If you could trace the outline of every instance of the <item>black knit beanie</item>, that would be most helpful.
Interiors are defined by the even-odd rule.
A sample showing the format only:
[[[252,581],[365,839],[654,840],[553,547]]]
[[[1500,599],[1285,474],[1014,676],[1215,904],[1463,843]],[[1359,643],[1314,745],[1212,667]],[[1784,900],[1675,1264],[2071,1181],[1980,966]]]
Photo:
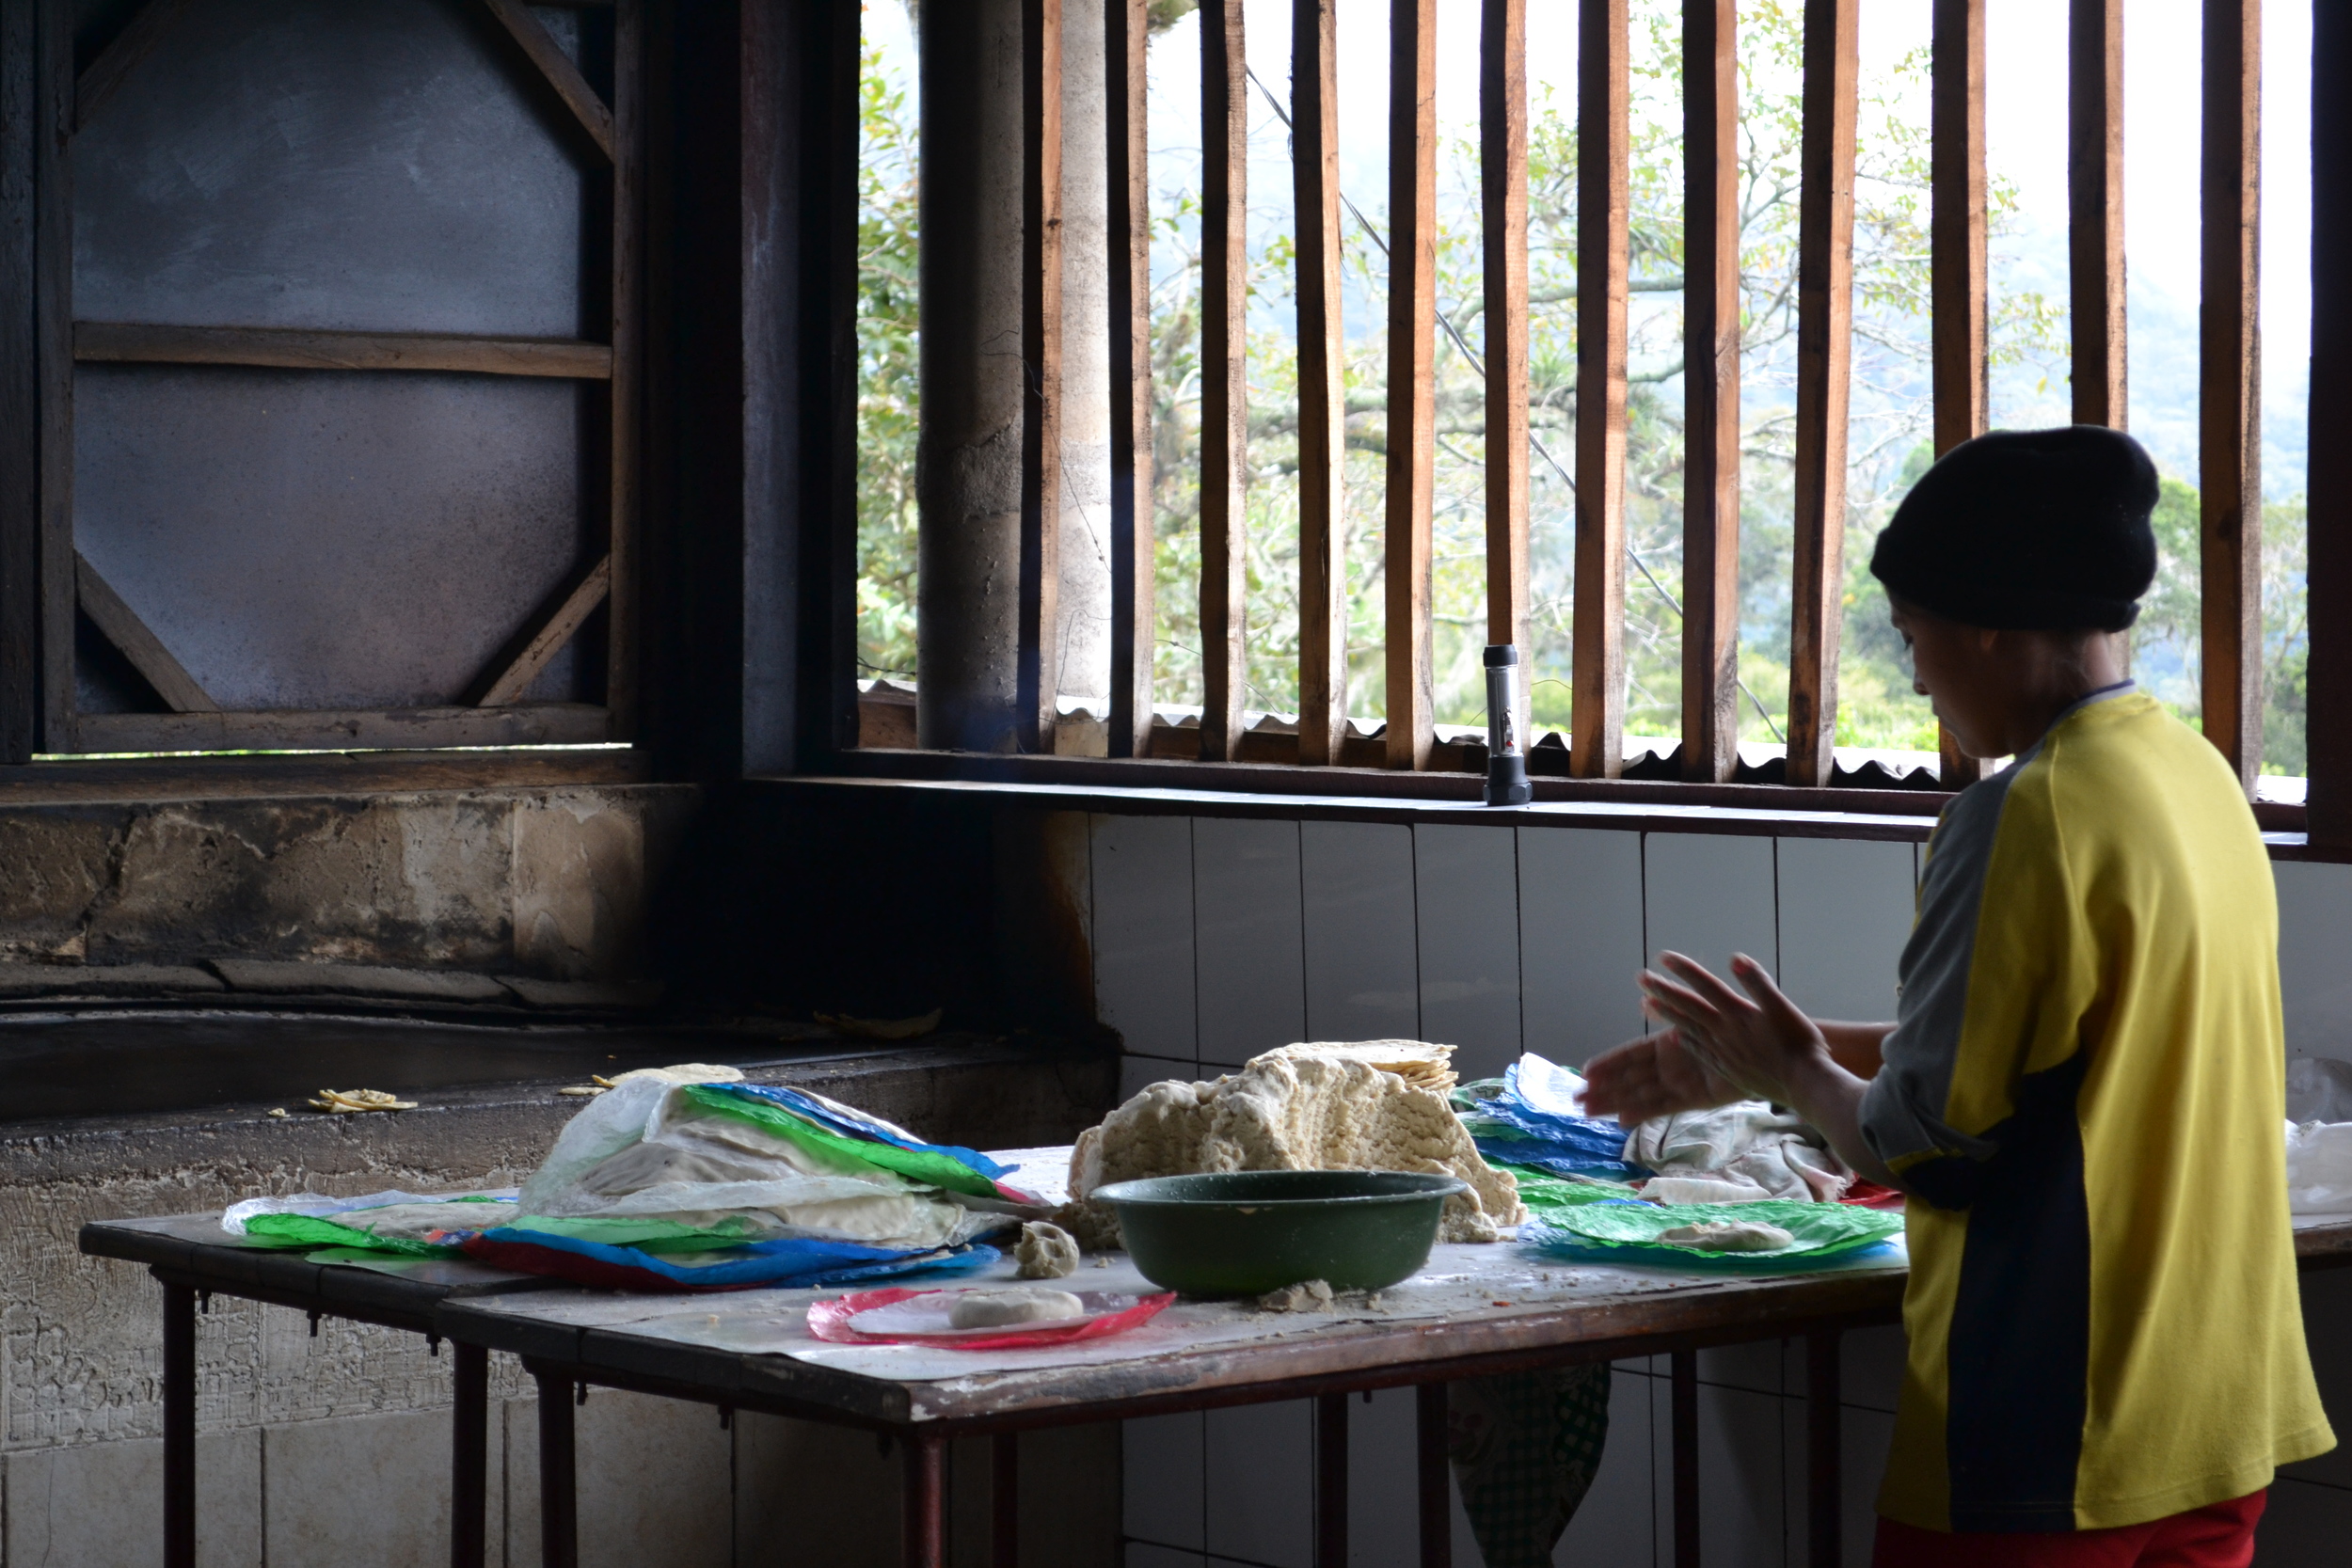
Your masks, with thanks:
[[[2159,494],[2154,466],[2141,445],[2123,433],[2101,426],[2078,425],[2047,430],[1990,433],[1954,447],[1917,481],[1878,539],[1869,568],[1893,594],[1947,619],[1985,628],[2118,631],[2132,625],[2156,569],[2156,547],[2149,518]]]

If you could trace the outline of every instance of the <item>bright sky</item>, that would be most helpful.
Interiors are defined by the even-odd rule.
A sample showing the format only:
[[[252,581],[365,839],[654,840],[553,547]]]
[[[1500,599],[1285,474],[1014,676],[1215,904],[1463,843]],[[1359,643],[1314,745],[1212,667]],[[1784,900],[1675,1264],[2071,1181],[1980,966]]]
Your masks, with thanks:
[[[2193,477],[2200,111],[2200,0],[2132,0],[2126,10],[2126,240],[2132,307],[2134,424],[2169,469]],[[2267,489],[2274,497],[2301,488],[2309,314],[2309,10],[2277,6],[2265,19],[2263,278]],[[2024,230],[1998,245],[1995,290],[2034,289],[2065,299],[2066,8],[2056,0],[1988,0],[1988,159],[1994,172],[2018,182]],[[1341,13],[1340,87],[1343,181],[1348,195],[1369,213],[1386,206],[1386,8],[1356,0]],[[1443,135],[1472,135],[1477,112],[1478,0],[1438,0],[1438,108]],[[1191,18],[1152,45],[1154,144],[1198,141],[1174,130],[1198,111],[1198,50]],[[1531,84],[1549,83],[1563,110],[1574,105],[1575,8],[1540,2],[1528,7]],[[1931,0],[1872,0],[1863,10],[1864,71],[1880,72],[1928,38]],[[1289,69],[1289,6],[1259,0],[1248,8],[1248,55],[1258,78],[1285,97]],[[1289,180],[1277,162],[1283,143],[1262,98],[1253,98],[1251,117],[1261,152],[1251,170],[1252,204],[1268,220],[1288,226]],[[911,83],[914,58],[904,12],[896,0],[868,0],[865,25]],[[2065,417],[2062,386],[2040,397],[1996,390],[1995,420]]]

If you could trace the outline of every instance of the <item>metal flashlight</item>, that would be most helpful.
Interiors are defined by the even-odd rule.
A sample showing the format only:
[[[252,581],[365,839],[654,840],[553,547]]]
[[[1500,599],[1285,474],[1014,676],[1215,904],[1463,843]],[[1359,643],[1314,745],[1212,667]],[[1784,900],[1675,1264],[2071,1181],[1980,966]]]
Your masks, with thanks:
[[[1487,774],[1484,803],[1489,806],[1513,806],[1528,803],[1533,798],[1516,718],[1519,707],[1520,664],[1515,644],[1497,644],[1485,647],[1487,720]]]

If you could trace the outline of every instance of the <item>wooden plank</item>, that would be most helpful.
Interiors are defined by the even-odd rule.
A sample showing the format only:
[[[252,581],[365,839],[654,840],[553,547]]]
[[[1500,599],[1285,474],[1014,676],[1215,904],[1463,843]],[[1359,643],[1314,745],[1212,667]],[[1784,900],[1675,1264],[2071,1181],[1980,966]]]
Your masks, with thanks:
[[[76,361],[239,365],[316,370],[432,371],[583,379],[612,378],[613,349],[586,341],[442,334],[355,332],[297,328],[189,326],[84,321],[72,323],[72,356]]]
[[[131,608],[77,550],[74,558],[79,609],[126,657],[175,713],[215,713],[220,708]]]
[[[63,0],[38,0],[35,178],[36,305],[40,389],[40,638],[42,714],[40,751],[71,751],[76,688],[74,667],[76,590],[72,533],[73,501],[72,209],[70,145],[74,99],[72,7]]]
[[[1113,405],[1111,421],[1112,681],[1109,754],[1115,757],[1142,757],[1151,753],[1155,646],[1155,552],[1151,314],[1150,198],[1147,103],[1148,0],[1105,0],[1106,82],[1111,89],[1106,114],[1109,354]]]
[[[39,356],[36,165],[37,116],[37,24],[34,6],[10,0],[0,4],[0,768],[26,763],[38,749],[40,701],[40,361]]]
[[[603,102],[522,0],[483,0],[485,4],[566,106],[609,162],[615,157],[616,135],[613,113]]]
[[[1481,118],[1482,213],[1486,341],[1486,484],[1487,642],[1518,645],[1523,664],[1517,710],[1511,715],[1512,732],[1528,743],[1532,650],[1529,627],[1528,216],[1527,213],[1528,98],[1526,64],[1526,0],[1485,0],[1482,23]]]
[[[2261,583],[2259,250],[2260,0],[2204,0],[2200,405],[2202,728],[2250,793],[2262,761],[2263,691]]]
[[[1622,772],[1626,674],[1623,649],[1627,541],[1624,510],[1629,277],[1629,20],[1627,0],[1580,0],[1578,142],[1578,390],[1575,568],[1572,633],[1571,774],[1581,778],[1615,778]]]
[[[2070,0],[2069,91],[2070,312],[2072,325],[2073,422],[2125,428],[2127,414],[2126,300],[2124,249],[2122,0]]]
[[[1061,203],[1062,108],[1062,0],[1024,0],[1024,119],[1023,321],[1024,401],[1018,700],[1025,750],[1052,752],[1057,719],[1059,662],[1057,632],[1059,580],[1061,368],[1063,329]]]
[[[153,53],[187,4],[187,0],[147,0],[77,79],[74,90],[74,131],[87,128],[131,75]]]
[[[495,708],[463,706],[397,709],[83,715],[74,721],[73,750],[99,752],[168,752],[267,750],[416,749],[595,744],[612,739],[609,712],[603,706],[575,704],[531,704]]]
[[[1201,386],[1200,514],[1201,564],[1200,616],[1204,689],[1200,753],[1205,761],[1232,760],[1240,746],[1246,681],[1246,536],[1245,486],[1247,433],[1246,342],[1248,290],[1246,178],[1247,157],[1247,83],[1243,0],[1216,0],[1198,11],[1201,51],[1201,143],[1203,150]]]
[[[2309,403],[2308,537],[2307,800],[2309,843],[2339,851],[2352,847],[2352,445],[2340,437],[2352,424],[2352,290],[2343,286],[2352,278],[2352,98],[2339,85],[2352,78],[2352,8],[2321,5],[2313,13],[2312,72],[2312,356]]]
[[[1434,745],[1434,682],[1430,586],[1434,495],[1436,264],[1436,0],[1393,0],[1391,8],[1390,212],[1386,486],[1386,765],[1396,769],[1425,769]]]
[[[1842,602],[1851,303],[1851,271],[1859,0],[1806,0],[1804,14],[1803,115],[1801,151],[1799,320],[1792,630],[1787,783],[1800,786],[1827,785],[1833,781],[1837,666]]]
[[[475,705],[484,707],[506,706],[519,702],[551,659],[579,631],[592,612],[610,596],[615,565],[612,554],[601,557],[580,581],[537,614],[519,650],[495,663]]]
[[[1293,0],[1292,113],[1297,309],[1299,425],[1298,485],[1300,649],[1298,760],[1306,765],[1337,763],[1345,737],[1346,632],[1344,479],[1345,417],[1336,16],[1338,0]]]
[[[1931,218],[1934,451],[1939,456],[1989,428],[1987,192],[1985,136],[1985,0],[1935,0],[1932,17]],[[1947,787],[1963,787],[1980,776],[1980,762],[1962,752],[1950,733],[1939,726],[1940,774]]]
[[[1738,766],[1738,667],[1740,420],[1740,167],[1736,0],[1685,0],[1682,58],[1686,233],[1684,562],[1682,648],[1684,778],[1696,782],[1728,783]]]
[[[606,697],[615,736],[633,739],[637,732],[641,651],[639,546],[643,451],[642,369],[644,169],[643,74],[645,40],[644,0],[621,0],[614,16],[611,315],[608,531],[606,571],[609,578]]]

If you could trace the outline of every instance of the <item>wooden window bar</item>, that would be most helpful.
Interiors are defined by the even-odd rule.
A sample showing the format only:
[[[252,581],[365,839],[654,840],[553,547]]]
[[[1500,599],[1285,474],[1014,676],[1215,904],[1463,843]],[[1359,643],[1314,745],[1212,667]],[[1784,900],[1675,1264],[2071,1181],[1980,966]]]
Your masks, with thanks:
[[[1580,0],[1579,34],[1576,487],[1572,641],[1571,772],[1580,778],[1613,778],[1621,775],[1625,685],[1623,629],[1626,578],[1624,496],[1629,258],[1629,49],[1628,0]]]
[[[1486,339],[1486,534],[1488,642],[1516,644],[1522,661],[1532,657],[1529,619],[1529,291],[1527,183],[1528,118],[1525,0],[1485,0],[1481,40],[1481,180]],[[1520,681],[1513,732],[1524,737],[1529,731],[1530,682]]]
[[[1299,429],[1298,490],[1300,639],[1298,761],[1311,766],[1339,763],[1345,736],[1347,615],[1345,583],[1344,471],[1345,441],[1344,350],[1342,317],[1342,240],[1337,106],[1337,0],[1293,0],[1292,110],[1296,252]]]
[[[1833,783],[1837,663],[1841,626],[1851,300],[1851,266],[1860,0],[1805,0],[1802,111],[1793,598],[1787,782],[1800,787]]]
[[[1106,103],[1109,383],[1112,389],[1110,521],[1113,631],[1111,711],[1107,748],[1113,757],[1142,757],[1151,754],[1155,634],[1152,409],[1147,88],[1148,0],[1105,0]]]
[[[1685,470],[1682,702],[1684,778],[1724,784],[1734,779],[1738,764],[1738,644],[1740,480],[1739,121],[1736,0],[1685,0],[1683,32],[1685,204]]]
[[[639,473],[643,0],[616,0],[612,100],[607,105],[521,0],[481,0],[532,71],[555,92],[612,175],[610,341],[76,321],[72,314],[72,136],[91,123],[166,42],[189,0],[148,0],[84,71],[73,74],[72,33],[61,0],[50,0],[37,12],[34,69],[38,114],[53,132],[34,138],[38,211],[34,254],[40,388],[40,610],[44,744],[53,752],[564,744],[628,737],[635,731],[638,679],[635,546]],[[78,363],[228,365],[350,372],[441,372],[561,378],[609,383],[609,537],[605,549],[532,614],[472,683],[461,703],[425,708],[225,712],[73,545],[73,366]],[[74,643],[77,614],[87,618],[163,698],[167,713],[78,713]],[[607,610],[606,702],[520,705],[531,684],[599,607]],[[0,760],[25,761],[25,738],[0,735]]]
[[[1201,578],[1200,613],[1204,694],[1200,753],[1203,761],[1231,761],[1238,755],[1246,686],[1246,524],[1248,228],[1246,195],[1248,85],[1243,0],[1212,0],[1198,10],[1201,51],[1201,142],[1204,155],[1202,232],[1200,525]]]
[[[2352,277],[2352,98],[2340,86],[2352,78],[2352,9],[2323,4],[2314,9],[2311,72],[2312,129],[2312,348],[2309,414],[2309,531],[2307,589],[2311,607],[2308,677],[2308,828],[2312,845],[2352,851],[2352,447],[2342,436],[2352,425],[2352,293],[2344,286]]]
[[[1989,416],[1987,195],[1985,139],[1985,0],[1936,0],[1932,13],[1931,139],[1931,358],[1934,451],[1938,457],[1987,430]],[[1941,780],[1953,788],[1976,782],[1980,761],[1961,752],[1948,731],[1940,731]]]
[[[2263,759],[2263,650],[2261,596],[2260,372],[2259,307],[2260,0],[2207,0],[2203,9],[2202,264],[2200,398],[2202,732],[2221,752],[2250,794]]]
[[[1050,753],[1055,750],[1059,696],[1058,624],[1063,306],[1061,226],[1062,143],[1061,0],[1024,0],[1024,49],[1023,313],[1023,468],[1017,690],[1021,741],[1026,751]]]
[[[1436,210],[1436,0],[1391,0],[1390,204],[1386,499],[1386,763],[1391,769],[1427,768],[1435,740],[1431,560],[1435,471]]]

